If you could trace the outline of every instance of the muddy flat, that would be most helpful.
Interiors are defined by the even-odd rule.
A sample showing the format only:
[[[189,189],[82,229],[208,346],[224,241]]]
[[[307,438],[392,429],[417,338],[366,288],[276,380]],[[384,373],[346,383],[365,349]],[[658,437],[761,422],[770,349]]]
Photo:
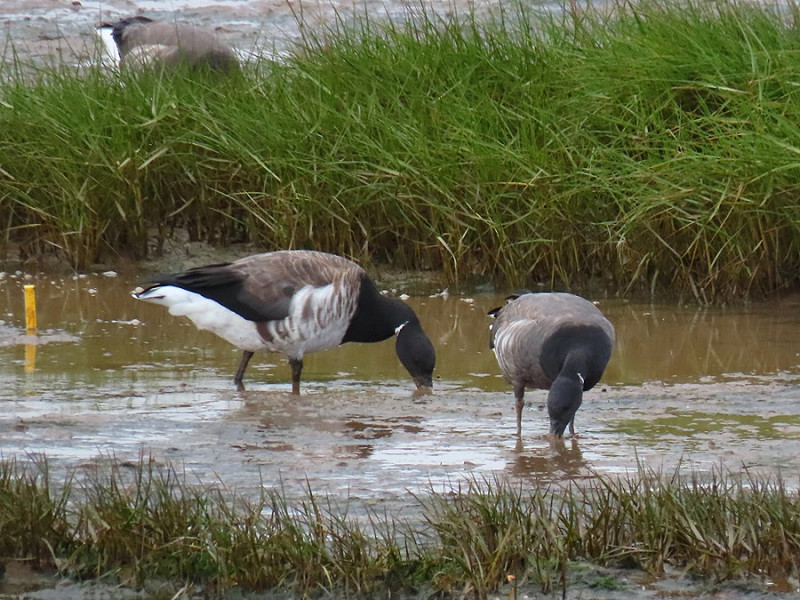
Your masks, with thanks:
[[[501,295],[421,295],[409,297],[439,353],[433,394],[418,397],[389,340],[379,344],[351,344],[307,357],[302,396],[291,396],[287,361],[279,355],[256,355],[245,378],[246,391],[237,391],[231,381],[240,353],[222,340],[159,308],[133,299],[129,292],[138,284],[137,278],[98,274],[65,278],[8,274],[1,280],[0,373],[7,384],[0,391],[0,452],[5,457],[46,454],[53,465],[69,469],[110,460],[137,461],[144,453],[163,463],[183,464],[200,482],[225,484],[241,492],[257,494],[264,486],[279,485],[300,493],[306,484],[337,495],[384,503],[431,485],[445,485],[461,477],[498,474],[532,484],[593,477],[594,472],[625,474],[641,467],[709,472],[717,467],[781,472],[790,482],[800,473],[800,304],[795,299],[734,309],[710,309],[595,299],[617,328],[617,343],[604,379],[586,395],[576,419],[576,436],[557,443],[549,439],[544,390],[527,392],[522,441],[516,440],[513,395],[488,347],[488,310],[504,301]],[[24,330],[23,284],[33,282],[37,290],[39,328],[33,336]],[[406,290],[394,288],[386,291],[397,296]]]

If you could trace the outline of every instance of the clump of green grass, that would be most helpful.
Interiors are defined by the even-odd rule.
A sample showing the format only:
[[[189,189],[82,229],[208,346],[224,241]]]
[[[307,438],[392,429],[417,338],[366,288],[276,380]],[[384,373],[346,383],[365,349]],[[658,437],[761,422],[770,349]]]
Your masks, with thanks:
[[[783,580],[800,576],[800,496],[780,479],[741,473],[717,472],[705,477],[642,470],[628,479],[597,474],[590,484],[526,488],[500,479],[469,480],[445,490],[416,495],[418,518],[402,521],[393,516],[364,511],[308,489],[305,496],[291,500],[278,491],[267,491],[257,500],[237,498],[232,491],[189,485],[184,474],[143,457],[137,465],[113,463],[110,469],[73,475],[70,485],[54,489],[44,458],[33,464],[4,460],[0,465],[0,558],[36,559],[38,566],[57,566],[64,575],[144,586],[153,580],[200,586],[213,595],[237,588],[246,591],[282,591],[305,597],[323,593],[362,596],[389,592],[426,593],[484,598],[513,579],[515,586],[535,586],[547,593],[585,583],[586,566],[638,568],[659,576],[669,564],[714,582],[766,576]],[[608,585],[602,577],[595,577],[598,585]]]
[[[362,17],[324,32],[309,30],[297,52],[283,63],[252,62],[236,76],[222,81],[189,73],[110,76],[96,68],[76,74],[66,67],[27,75],[11,70],[0,85],[0,204],[5,244],[18,243],[31,255],[52,246],[80,267],[115,253],[144,256],[180,226],[194,238],[220,243],[245,240],[266,248],[309,247],[410,267],[442,270],[451,281],[468,282],[477,274],[506,285],[599,286],[630,292],[677,292],[707,303],[767,293],[797,285],[800,268],[800,205],[797,201],[799,120],[797,8],[791,2],[785,12],[735,1],[649,0],[546,14],[518,5],[487,18],[468,13],[446,19],[427,12],[387,26]]]
[[[68,524],[67,505],[71,490],[69,482],[58,491],[51,486],[47,463],[45,457],[33,457],[33,462],[0,459],[0,556],[22,556],[38,565],[49,564],[53,554],[62,554],[71,550],[72,546],[71,528]]]
[[[436,560],[444,567],[435,579],[438,586],[448,591],[463,590],[483,599],[510,576],[521,582],[529,578],[541,586],[542,591],[548,593],[563,583],[569,557],[570,536],[575,533],[563,519],[577,506],[565,504],[567,497],[550,487],[536,488],[532,491],[512,486],[498,479],[478,481],[469,481],[452,496],[435,494],[426,498],[420,498],[429,532],[438,548]]]
[[[590,513],[582,543],[590,556],[605,556],[614,560],[631,561],[650,572],[661,573],[666,564],[678,565],[690,572],[718,581],[750,573],[761,573],[781,578],[796,572],[799,547],[795,538],[800,519],[795,513],[800,506],[800,499],[796,492],[789,492],[783,479],[758,477],[745,473],[738,477],[716,473],[705,479],[693,477],[686,481],[680,479],[677,471],[670,476],[651,473],[637,479],[601,479],[597,493],[589,497],[595,504]]]
[[[399,563],[405,568],[410,562],[408,550],[399,546],[398,524],[389,521],[360,524],[330,497],[318,498],[309,488],[307,496],[292,504],[278,491],[267,492],[257,501],[244,500],[222,489],[188,486],[184,475],[171,468],[157,468],[152,460],[143,459],[138,465],[114,464],[109,472],[89,473],[63,524],[71,529],[72,552],[53,556],[54,563],[64,574],[83,579],[103,578],[141,587],[154,579],[197,584],[220,593],[235,587],[247,591],[279,589],[305,596],[334,589],[349,594],[367,594],[384,585]],[[394,576],[395,586],[404,584]],[[26,556],[18,551],[11,556]]]

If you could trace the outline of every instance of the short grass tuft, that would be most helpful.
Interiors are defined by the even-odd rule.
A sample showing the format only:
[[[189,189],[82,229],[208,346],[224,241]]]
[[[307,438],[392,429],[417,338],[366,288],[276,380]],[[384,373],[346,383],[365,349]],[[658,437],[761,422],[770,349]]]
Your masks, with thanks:
[[[409,498],[417,507],[416,517],[401,520],[390,514],[383,515],[307,490],[305,496],[289,499],[278,488],[248,501],[223,488],[190,485],[182,472],[143,456],[138,464],[113,462],[97,470],[74,472],[67,485],[53,485],[45,458],[32,463],[4,459],[0,468],[0,558],[27,560],[42,568],[56,567],[65,575],[80,579],[101,579],[137,587],[166,582],[177,590],[188,583],[220,596],[235,588],[247,592],[281,592],[303,597],[327,594],[361,597],[389,594],[433,594],[485,598],[504,586],[562,593],[576,585],[609,589],[608,569],[640,569],[659,577],[669,565],[714,583],[768,577],[778,581],[800,577],[800,495],[780,478],[719,471],[707,475],[672,473],[644,469],[627,478],[596,474],[590,482],[529,488],[498,478],[465,480],[439,492],[432,489]]]

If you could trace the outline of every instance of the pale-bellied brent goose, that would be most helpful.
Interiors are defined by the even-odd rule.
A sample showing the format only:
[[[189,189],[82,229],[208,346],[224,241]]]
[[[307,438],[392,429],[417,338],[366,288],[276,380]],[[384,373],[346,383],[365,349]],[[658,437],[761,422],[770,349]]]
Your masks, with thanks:
[[[413,309],[400,299],[383,296],[362,267],[340,256],[315,251],[287,250],[249,256],[233,262],[194,268],[181,273],[158,276],[150,280],[154,285],[134,291],[133,297],[168,307],[170,314],[189,317],[198,328],[211,331],[242,350],[243,355],[233,382],[241,389],[245,369],[254,352],[261,350],[282,353],[288,357],[292,373],[292,393],[300,394],[300,380],[304,354],[325,350],[347,342],[379,342],[396,334],[396,353],[418,388],[431,388],[436,354]]]
[[[171,67],[181,64],[197,67],[203,66],[218,71],[228,72],[238,68],[239,61],[233,50],[219,41],[216,35],[209,31],[189,25],[166,21],[155,21],[145,16],[134,16],[117,21],[101,24],[100,28],[110,28],[119,53],[121,66],[144,66],[160,64]]]

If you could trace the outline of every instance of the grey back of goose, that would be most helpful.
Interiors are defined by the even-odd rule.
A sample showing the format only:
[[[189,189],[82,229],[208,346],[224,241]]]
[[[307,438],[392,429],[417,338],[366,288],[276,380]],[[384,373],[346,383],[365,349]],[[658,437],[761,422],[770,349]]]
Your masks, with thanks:
[[[206,67],[216,71],[229,72],[235,70],[239,64],[237,56],[231,48],[221,43],[213,33],[193,26],[171,22],[158,22],[143,16],[136,16],[109,23],[104,23],[102,27],[112,29],[112,35],[119,52],[121,66],[145,66],[161,64],[170,67],[184,64],[194,67]]]
[[[489,312],[496,318],[491,327],[490,346],[494,351],[503,376],[513,386],[516,402],[518,436],[520,436],[524,392],[526,388],[549,389],[547,405],[550,422],[550,433],[560,438],[567,427],[574,435],[574,417],[582,402],[582,393],[594,387],[601,377],[610,358],[615,338],[614,327],[593,303],[581,297],[566,293],[528,293],[510,297],[508,304]]]

